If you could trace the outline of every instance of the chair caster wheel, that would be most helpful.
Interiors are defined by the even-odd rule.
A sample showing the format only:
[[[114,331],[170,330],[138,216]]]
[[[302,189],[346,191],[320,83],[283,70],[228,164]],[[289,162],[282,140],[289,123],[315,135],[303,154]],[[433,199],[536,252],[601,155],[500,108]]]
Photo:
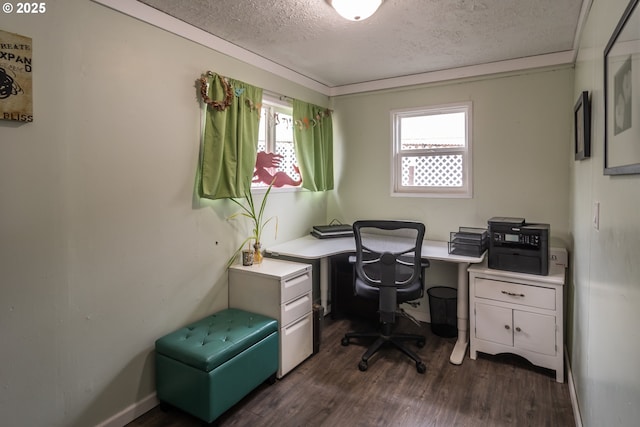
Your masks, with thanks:
[[[341,342],[342,346],[348,346],[349,344],[349,338],[343,337],[345,338],[342,338]]]
[[[363,372],[367,370],[368,368],[368,362],[364,361],[360,361],[358,366],[359,370]]]
[[[422,374],[426,372],[426,366],[425,364],[421,362],[417,362],[416,365],[417,372]]]

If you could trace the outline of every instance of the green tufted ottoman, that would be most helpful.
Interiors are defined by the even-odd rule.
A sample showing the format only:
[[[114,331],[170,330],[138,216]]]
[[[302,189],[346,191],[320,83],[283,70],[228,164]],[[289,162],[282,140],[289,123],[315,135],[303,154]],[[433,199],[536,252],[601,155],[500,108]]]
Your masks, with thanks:
[[[275,380],[275,374],[278,369],[278,325],[276,320],[265,316],[237,309],[226,309],[160,338],[155,342],[156,378],[157,397],[162,403],[177,407],[206,422],[210,423],[267,379]]]

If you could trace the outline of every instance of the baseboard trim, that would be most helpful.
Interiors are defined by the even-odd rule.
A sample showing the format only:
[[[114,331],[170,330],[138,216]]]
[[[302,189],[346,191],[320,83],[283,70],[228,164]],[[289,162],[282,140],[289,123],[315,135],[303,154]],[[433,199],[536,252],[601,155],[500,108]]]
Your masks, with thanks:
[[[567,379],[573,411],[575,420],[576,427],[583,427],[580,410],[577,398],[576,390],[571,368],[569,361],[567,348],[565,347],[564,355],[567,374]]]
[[[152,394],[133,404],[99,424],[95,427],[122,427],[131,422],[140,416],[152,409],[160,403],[155,392]]]

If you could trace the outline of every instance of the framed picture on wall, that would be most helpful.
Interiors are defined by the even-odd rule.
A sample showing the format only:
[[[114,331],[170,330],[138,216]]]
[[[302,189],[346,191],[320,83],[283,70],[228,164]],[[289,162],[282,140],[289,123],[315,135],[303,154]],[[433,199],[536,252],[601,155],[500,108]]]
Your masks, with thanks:
[[[583,91],[580,95],[574,107],[574,136],[575,160],[582,160],[591,156],[591,111],[588,91]]]
[[[640,18],[639,0],[631,0],[614,31],[604,51],[604,94],[605,104],[604,173],[607,175],[636,174],[640,173]]]

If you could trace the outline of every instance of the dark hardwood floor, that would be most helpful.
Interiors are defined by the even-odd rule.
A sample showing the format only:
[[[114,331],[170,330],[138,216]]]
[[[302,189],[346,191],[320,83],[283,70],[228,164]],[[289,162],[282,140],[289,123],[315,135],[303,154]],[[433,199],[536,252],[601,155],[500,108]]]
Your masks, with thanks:
[[[263,384],[219,418],[220,426],[444,426],[560,426],[575,426],[567,382],[557,384],[553,371],[535,367],[523,359],[512,355],[480,356],[474,361],[467,356],[461,366],[450,364],[449,359],[456,338],[443,338],[432,334],[428,324],[417,326],[403,318],[398,325],[403,331],[423,333],[427,338],[426,345],[417,351],[427,366],[426,374],[417,374],[414,362],[398,351],[388,348],[373,357],[366,372],[360,372],[357,365],[366,346],[355,344],[344,347],[340,342],[343,334],[349,330],[367,328],[362,322],[355,320],[332,320],[327,317],[324,321],[320,351],[273,385]],[[127,426],[132,427],[154,427],[201,426],[200,421],[175,409],[164,412],[156,407]]]

